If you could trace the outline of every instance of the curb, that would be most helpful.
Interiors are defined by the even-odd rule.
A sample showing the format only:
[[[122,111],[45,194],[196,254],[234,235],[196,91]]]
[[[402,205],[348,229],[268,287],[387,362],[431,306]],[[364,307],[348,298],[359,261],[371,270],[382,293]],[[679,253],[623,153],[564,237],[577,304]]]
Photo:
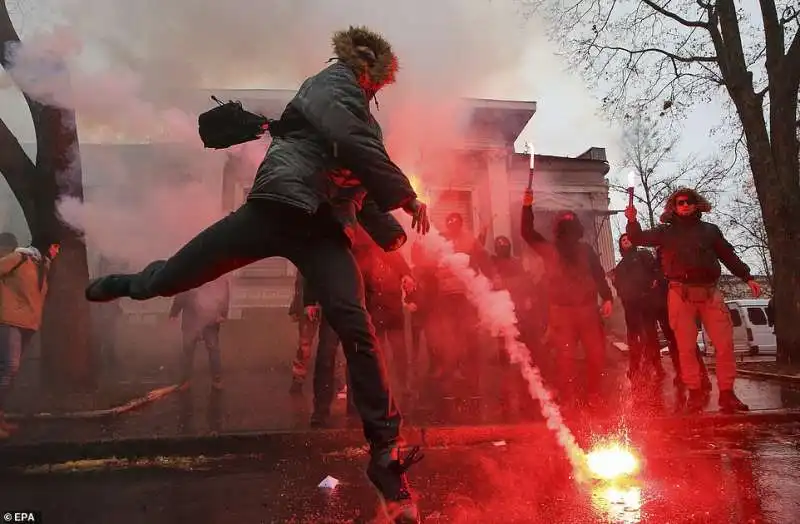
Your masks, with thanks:
[[[759,379],[776,381],[800,385],[800,376],[796,375],[787,375],[772,373],[748,370],[737,368],[736,371],[737,376],[744,376]],[[716,366],[707,364],[707,368],[712,371],[716,371]]]
[[[166,456],[216,456],[257,454],[278,459],[286,454],[306,451],[317,454],[364,446],[364,438],[361,429],[320,430],[232,433],[215,436],[165,437],[145,439],[124,439],[89,442],[49,442],[37,444],[0,445],[0,471],[17,467],[63,463],[72,461],[113,458],[126,459]],[[483,444],[500,440],[508,442],[547,438],[551,431],[543,421],[534,423],[507,425],[479,426],[404,428],[403,437],[408,443],[419,443],[427,447]],[[800,410],[765,410],[743,414],[724,415],[715,413],[698,416],[652,418],[631,421],[629,429],[647,431],[657,427],[659,431],[672,429],[689,430],[712,429],[741,424],[770,424],[800,422]],[[592,427],[594,432],[615,430],[620,422],[615,419]],[[576,433],[580,435],[584,428],[575,427]]]
[[[165,397],[178,390],[179,385],[172,385],[150,391],[142,397],[136,398],[124,404],[107,409],[60,413],[51,413],[45,412],[28,415],[8,413],[5,418],[9,420],[19,420],[42,419],[52,420],[67,419],[96,419],[116,416],[139,408]]]

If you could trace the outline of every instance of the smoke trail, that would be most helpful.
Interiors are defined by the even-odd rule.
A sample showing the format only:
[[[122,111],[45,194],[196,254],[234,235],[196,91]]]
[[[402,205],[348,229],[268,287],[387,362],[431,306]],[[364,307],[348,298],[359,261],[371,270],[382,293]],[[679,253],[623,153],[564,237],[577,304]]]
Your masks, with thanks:
[[[428,235],[420,239],[421,244],[440,265],[449,269],[466,287],[469,300],[477,309],[481,325],[493,333],[498,333],[504,338],[506,350],[512,363],[518,364],[520,371],[528,386],[529,395],[539,400],[542,413],[549,429],[555,433],[558,442],[566,452],[576,480],[581,483],[587,479],[585,471],[585,454],[564,421],[559,408],[545,384],[538,368],[531,363],[528,348],[518,340],[520,333],[517,327],[517,320],[510,294],[507,290],[492,290],[492,284],[486,276],[479,274],[469,266],[469,255],[454,252],[453,244],[432,228]]]

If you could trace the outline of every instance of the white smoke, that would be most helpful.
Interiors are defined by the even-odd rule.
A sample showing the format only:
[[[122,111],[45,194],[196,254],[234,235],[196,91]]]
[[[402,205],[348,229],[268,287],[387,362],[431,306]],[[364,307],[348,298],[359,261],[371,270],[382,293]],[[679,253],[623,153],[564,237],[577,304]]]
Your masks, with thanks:
[[[528,391],[532,398],[538,399],[547,427],[554,432],[557,440],[564,450],[572,467],[574,478],[580,482],[586,480],[585,465],[585,453],[564,421],[559,408],[545,384],[539,369],[530,361],[530,351],[519,339],[520,333],[517,326],[518,322],[511,297],[507,290],[493,290],[491,281],[484,275],[479,274],[469,266],[469,256],[463,253],[456,253],[452,244],[433,228],[426,236],[420,238],[420,243],[429,255],[440,265],[450,270],[466,287],[469,300],[477,309],[481,326],[493,334],[502,336],[505,342],[504,346],[512,363],[517,364],[523,377],[527,383]],[[407,230],[411,230],[407,217],[402,219]]]

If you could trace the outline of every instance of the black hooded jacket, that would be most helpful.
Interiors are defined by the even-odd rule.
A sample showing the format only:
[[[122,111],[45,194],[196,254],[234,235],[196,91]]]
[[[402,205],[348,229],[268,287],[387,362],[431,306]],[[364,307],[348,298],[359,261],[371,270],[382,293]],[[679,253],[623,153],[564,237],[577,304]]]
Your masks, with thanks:
[[[531,206],[523,206],[521,216],[521,235],[524,241],[541,256],[544,262],[548,296],[551,305],[571,307],[581,307],[596,305],[598,295],[605,301],[611,301],[613,296],[606,280],[605,273],[598,256],[590,245],[576,240],[570,256],[565,256],[555,243],[550,243],[534,228],[534,214]]]
[[[269,200],[291,205],[313,214],[322,206],[329,206],[352,241],[357,218],[383,249],[393,249],[405,242],[405,235],[399,240],[381,241],[386,235],[386,227],[402,232],[398,222],[387,212],[401,207],[417,197],[409,181],[388,156],[384,146],[380,127],[370,112],[369,104],[377,89],[393,81],[397,63],[389,45],[382,37],[364,28],[351,28],[335,34],[333,40],[337,61],[304,82],[281,116],[281,133],[274,137],[257,172],[248,200]],[[363,47],[369,48],[376,59],[365,61]]]
[[[644,305],[653,301],[657,293],[660,275],[655,257],[648,251],[632,247],[624,252],[621,260],[613,270],[613,283],[621,299],[626,306]]]
[[[734,249],[716,225],[701,220],[701,213],[710,210],[708,202],[692,190],[682,189],[677,191],[668,199],[662,219],[663,224],[653,229],[643,230],[638,222],[628,222],[626,232],[632,244],[659,248],[662,270],[667,280],[693,285],[715,285],[722,274],[720,261],[736,276],[745,281],[752,279],[749,267],[737,256]],[[675,213],[675,202],[678,195],[690,195],[698,202],[698,212],[691,216],[682,217]]]

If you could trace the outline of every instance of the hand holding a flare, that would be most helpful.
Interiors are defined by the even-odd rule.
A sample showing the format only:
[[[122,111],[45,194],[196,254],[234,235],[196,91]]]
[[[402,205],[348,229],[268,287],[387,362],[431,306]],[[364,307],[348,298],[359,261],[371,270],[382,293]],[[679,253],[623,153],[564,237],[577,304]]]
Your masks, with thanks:
[[[628,222],[636,222],[637,220],[637,211],[635,207],[633,206],[628,206],[625,210],[625,216]]]
[[[528,188],[524,191],[523,198],[523,206],[532,206],[534,201],[534,198],[532,189]]]
[[[636,180],[636,176],[635,172],[631,171],[628,175],[628,192],[629,200],[628,205],[625,210],[625,216],[629,222],[636,222],[637,212],[634,206],[634,191]]]

